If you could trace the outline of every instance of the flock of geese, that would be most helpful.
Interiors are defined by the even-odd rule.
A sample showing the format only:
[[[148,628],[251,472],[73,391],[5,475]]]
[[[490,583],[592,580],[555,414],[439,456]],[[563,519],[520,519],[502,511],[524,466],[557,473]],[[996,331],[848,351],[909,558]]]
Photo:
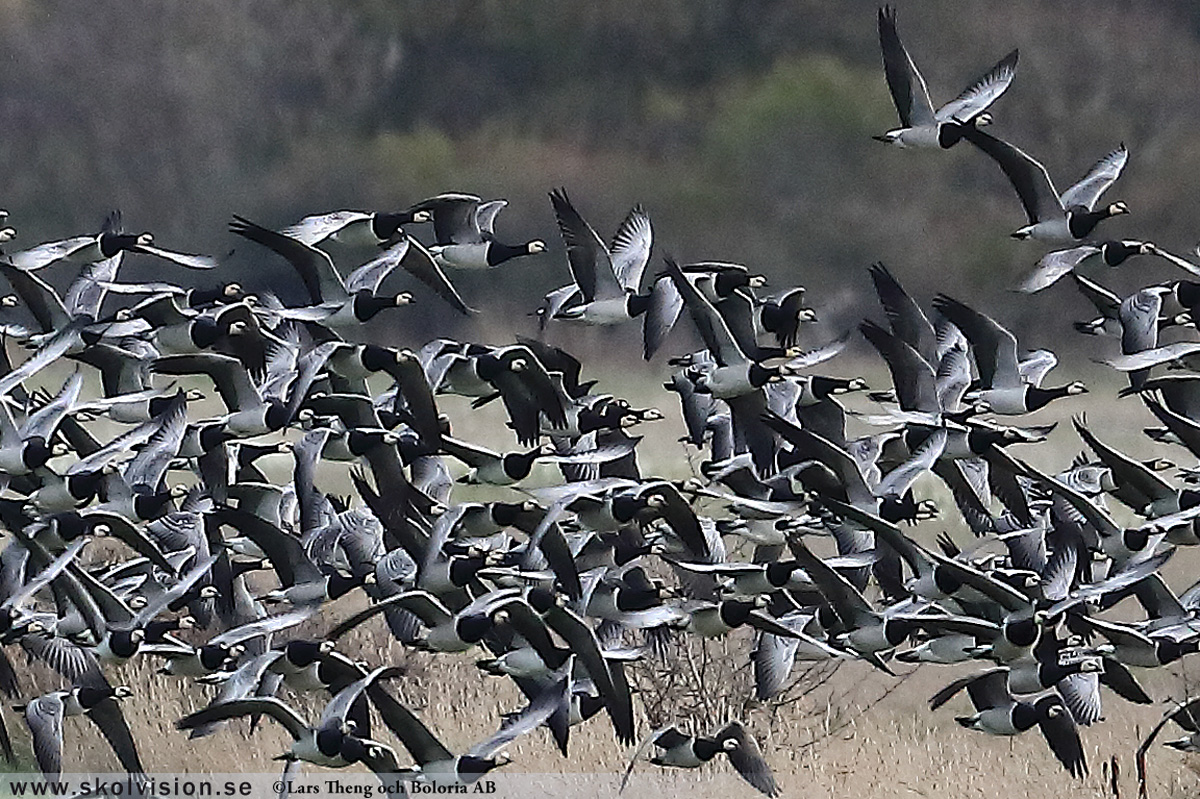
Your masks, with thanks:
[[[539,337],[498,345],[435,338],[416,351],[357,341],[364,322],[415,297],[382,291],[393,273],[408,273],[460,315],[476,314],[447,277],[456,269],[492,269],[547,250],[544,241],[504,244],[494,227],[504,201],[447,193],[397,213],[338,212],[308,217],[280,232],[235,216],[229,230],[293,267],[306,295],[301,305],[203,280],[217,260],[158,248],[149,234],[127,234],[114,213],[99,232],[3,255],[0,270],[12,288],[3,334],[26,354],[0,367],[0,518],[9,538],[0,555],[0,690],[13,699],[24,692],[15,647],[61,675],[64,687],[11,707],[27,725],[41,772],[59,777],[67,716],[88,716],[127,773],[146,773],[120,704],[139,690],[109,682],[110,667],[147,657],[196,693],[211,685],[211,702],[176,722],[192,738],[221,733],[231,719],[268,717],[291,733],[285,775],[304,763],[335,769],[361,763],[396,789],[412,781],[469,784],[507,761],[506,745],[545,726],[565,757],[576,724],[610,725],[617,739],[661,766],[695,768],[723,755],[749,784],[768,796],[779,792],[766,757],[738,718],[641,731],[627,669],[638,659],[665,657],[672,636],[719,637],[752,627],[755,697],[767,701],[785,690],[796,662],[855,659],[891,675],[891,663],[980,664],[931,698],[932,710],[954,702],[961,726],[1002,737],[1037,729],[1065,769],[1078,778],[1088,771],[1079,729],[1102,720],[1102,686],[1124,702],[1151,703],[1131,669],[1160,668],[1200,649],[1200,584],[1176,594],[1159,573],[1177,547],[1200,544],[1200,468],[1166,479],[1167,459],[1125,455],[1076,415],[1073,425],[1087,451],[1055,474],[1032,467],[1019,454],[1050,432],[1019,417],[1087,389],[1080,383],[1044,385],[1058,359],[1048,350],[1025,352],[1012,332],[970,305],[941,294],[925,310],[882,263],[869,269],[885,322],[863,321],[858,330],[888,365],[893,386],[867,393],[876,413],[848,412],[841,399],[868,390],[865,381],[818,373],[848,345],[849,333],[805,352],[796,345],[816,315],[799,287],[767,294],[764,279],[738,263],[663,261],[663,270],[647,280],[653,234],[647,211],[635,205],[609,240],[598,235],[562,189],[549,193],[573,280],[542,299],[538,326],[642,324],[646,359],[653,359],[685,312],[704,349],[671,357],[665,388],[681,402],[686,444],[704,453],[696,474],[682,481],[643,473],[637,428],[664,415],[601,392],[576,358]],[[1162,426],[1146,431],[1154,442],[1200,455],[1200,374],[1153,370],[1200,357],[1200,343],[1159,344],[1164,327],[1194,325],[1200,282],[1158,283],[1121,299],[1085,275],[1089,266],[1151,254],[1196,274],[1200,268],[1147,242],[1094,239],[1098,224],[1127,207],[1097,204],[1126,164],[1122,145],[1061,195],[1036,159],[981,129],[1016,73],[1017,51],[937,111],[886,7],[877,18],[885,70],[902,126],[878,138],[901,147],[949,148],[964,139],[997,162],[1016,190],[1028,220],[1013,236],[1070,245],[1044,256],[1021,289],[1040,292],[1069,274],[1098,312],[1079,331],[1120,337],[1120,353],[1109,360]],[[426,653],[477,653],[479,670],[512,679],[527,701],[468,751],[452,751],[392,691],[403,669],[360,661],[340,647],[350,630],[374,626]],[[515,448],[461,439],[439,405],[447,394],[504,406]],[[914,496],[914,484],[941,480],[975,541],[921,545],[902,526],[954,512]],[[117,271],[128,252],[198,270],[195,285],[121,283]],[[1200,712],[1193,701],[1167,714],[1189,734],[1171,746],[1200,752]],[[343,463],[354,493],[344,498],[320,485],[319,464]],[[329,253],[371,247],[376,256],[343,278]],[[470,502],[461,483],[506,487],[508,501]],[[304,718],[291,699],[309,691],[328,698],[318,719]],[[537,463],[553,464],[563,479],[541,489],[523,485]],[[1105,611],[1132,596],[1145,618],[1118,623]],[[80,271],[62,296],[41,275],[72,265]],[[1111,497],[1137,521],[1121,524],[1106,506]],[[883,431],[852,438],[848,420]],[[8,729],[0,724],[0,746],[12,757]],[[433,227],[429,246],[409,231]]]

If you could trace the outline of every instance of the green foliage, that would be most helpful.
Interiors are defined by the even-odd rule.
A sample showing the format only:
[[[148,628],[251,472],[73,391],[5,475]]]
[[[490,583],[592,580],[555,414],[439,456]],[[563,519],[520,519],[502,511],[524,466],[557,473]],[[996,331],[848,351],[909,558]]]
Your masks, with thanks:
[[[23,245],[91,230],[111,207],[120,206],[131,226],[154,231],[165,245],[222,253],[224,224],[235,211],[272,224],[337,207],[397,207],[444,190],[508,197],[502,235],[540,237],[560,246],[544,193],[566,184],[588,213],[612,227],[635,201],[648,204],[662,253],[743,260],[777,278],[845,275],[852,290],[866,289],[861,267],[885,258],[916,288],[1001,290],[1036,257],[1000,238],[1021,223],[1020,208],[999,171],[965,144],[948,153],[891,151],[869,138],[897,123],[880,64],[873,2],[556,0],[351,0],[345,3],[98,0],[85,15],[69,2],[0,2],[0,77],[3,197]],[[1106,224],[1106,234],[1142,236],[1180,251],[1191,245],[1200,202],[1188,183],[1197,159],[1192,133],[1200,122],[1200,85],[1178,77],[1200,71],[1195,12],[1182,0],[1138,7],[1109,0],[1089,4],[1086,19],[1068,7],[1022,0],[1001,7],[978,0],[933,0],[901,9],[900,29],[937,102],[944,102],[1014,45],[1023,52],[1014,87],[996,106],[997,132],[1040,158],[1064,185],[1123,138],[1132,149],[1130,168],[1117,187],[1135,214]],[[565,261],[557,248],[505,285],[514,308],[530,308],[544,288],[566,280]]]
[[[375,174],[387,182],[399,185],[427,186],[432,187],[449,185],[456,177],[456,150],[454,142],[444,132],[428,127],[421,127],[409,133],[388,132],[379,134],[367,144]]]
[[[881,127],[878,85],[881,76],[861,68],[852,67],[830,56],[816,55],[808,58],[781,60],[766,74],[737,80],[719,90],[716,110],[707,129],[706,154],[714,163],[736,169],[759,157],[763,148],[771,146],[771,142],[790,138],[789,131],[802,128],[820,130],[824,136],[851,138],[868,136]]]

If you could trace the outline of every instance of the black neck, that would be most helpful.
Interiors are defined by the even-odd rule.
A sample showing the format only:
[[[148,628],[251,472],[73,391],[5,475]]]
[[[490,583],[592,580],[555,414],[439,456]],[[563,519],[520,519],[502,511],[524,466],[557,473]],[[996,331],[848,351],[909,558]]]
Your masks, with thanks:
[[[527,244],[517,245],[507,245],[494,240],[489,243],[487,251],[487,262],[489,266],[495,266],[513,258],[524,256],[529,254],[529,248]]]

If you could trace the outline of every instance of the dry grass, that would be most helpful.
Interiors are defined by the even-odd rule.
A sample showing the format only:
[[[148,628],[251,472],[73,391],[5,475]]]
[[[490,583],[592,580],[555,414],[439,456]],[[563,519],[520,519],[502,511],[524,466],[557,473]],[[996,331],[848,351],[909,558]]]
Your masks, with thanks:
[[[1120,796],[1135,797],[1133,752],[1164,706],[1138,707],[1106,694],[1106,721],[1082,732],[1092,774],[1080,782],[1067,777],[1036,731],[1008,741],[961,729],[952,719],[967,710],[965,697],[932,714],[925,699],[964,669],[926,666],[892,679],[856,662],[843,666],[821,689],[786,707],[745,704],[745,717],[762,742],[785,796],[823,797],[1006,796],[1038,795],[1050,789],[1060,798],[1111,796],[1109,762],[1118,763]],[[287,748],[287,734],[269,721],[250,736],[244,723],[236,723],[205,739],[190,741],[173,727],[174,720],[206,703],[212,690],[154,674],[150,658],[113,673],[113,681],[133,685],[138,693],[124,708],[148,769],[157,772],[276,772],[279,765],[270,759]],[[519,695],[507,681],[484,677],[472,666],[474,655],[434,657],[406,651],[389,639],[379,623],[348,637],[344,650],[371,663],[389,662],[407,665],[410,672],[396,684],[398,692],[451,748],[465,748],[493,731],[498,712],[519,706]],[[600,717],[573,731],[570,760],[559,756],[543,730],[508,747],[516,761],[498,779],[518,779],[523,795],[614,795],[631,752],[616,743],[606,722]],[[661,408],[669,418],[642,431],[649,437],[640,451],[645,471],[676,477],[688,475],[691,453],[676,441],[682,430],[674,396],[658,391],[648,366],[601,382],[600,388]],[[1034,418],[1039,424],[1084,410],[1104,440],[1146,458],[1154,450],[1139,428],[1151,421],[1136,399],[1113,401],[1116,385],[1095,386],[1090,396],[1058,403]],[[637,767],[625,795],[634,797],[751,795],[726,762],[695,771],[664,771],[643,763]],[[1200,793],[1200,759],[1158,746],[1149,754],[1150,797],[1186,797]],[[458,435],[511,448],[500,405],[473,412],[457,397],[443,402]],[[113,768],[116,760],[90,724],[68,719],[64,763],[67,771]],[[1138,676],[1156,699],[1182,698],[1196,679],[1186,664]],[[750,640],[743,635],[721,646],[719,684],[748,684]],[[1030,460],[1047,467],[1065,465],[1081,446],[1065,422],[1046,445],[1024,450]],[[1183,551],[1170,566],[1170,582],[1178,587],[1194,579],[1196,554]],[[345,465],[323,465],[318,484],[333,493],[346,493]],[[876,365],[836,361],[832,371],[866,375],[877,385],[887,384]],[[347,599],[324,611],[320,620],[310,623],[313,633],[353,610],[356,599]],[[925,523],[916,534],[931,538],[945,528],[962,539],[960,524],[952,512],[945,521]],[[7,724],[30,763],[22,724],[7,710]],[[54,678],[35,666],[36,685],[47,690],[58,685]],[[320,710],[316,698],[297,698],[300,710],[314,717]],[[289,461],[283,455],[274,463],[279,477],[285,480]],[[1192,460],[1182,449],[1172,448],[1169,455],[1188,466]],[[654,702],[652,694],[637,697],[639,708]],[[550,482],[554,473],[543,470],[534,479]],[[703,729],[722,721],[713,717],[698,724]],[[943,498],[931,480],[922,487]]]
[[[1118,759],[1121,796],[1136,796],[1132,752],[1159,716],[1159,707],[1134,707],[1108,696],[1105,721],[1082,732],[1092,774],[1078,782],[1066,775],[1036,732],[1010,739],[997,739],[959,728],[952,716],[966,712],[964,697],[931,714],[923,701],[962,670],[923,666],[880,702],[877,697],[897,682],[859,664],[845,665],[817,698],[780,711],[772,721],[766,707],[751,709],[748,719],[759,736],[785,796],[825,797],[1016,796],[1053,790],[1060,798],[1110,796],[1107,762]],[[138,687],[138,696],[124,705],[148,770],[166,772],[276,772],[280,765],[270,760],[288,746],[287,734],[269,722],[250,736],[241,722],[198,742],[173,729],[174,720],[204,704],[208,691],[154,674],[144,663],[121,670],[115,678]],[[484,677],[472,666],[472,656],[415,656],[375,635],[356,642],[363,658],[409,664],[411,672],[397,683],[398,692],[451,748],[466,748],[492,732],[497,713],[518,706],[518,694],[506,681]],[[564,781],[547,781],[545,796],[556,794],[549,788],[614,795],[630,753],[617,744],[602,717],[572,731],[570,760],[560,757],[545,733],[534,734],[508,747],[515,761],[499,778],[524,781],[523,775],[574,775]],[[662,771],[643,762],[636,768],[626,793],[634,797],[688,792],[697,797],[748,795],[728,765],[721,762],[698,771]],[[1191,797],[1200,789],[1200,759],[1157,746],[1149,755],[1150,797]],[[91,726],[79,720],[67,721],[64,763],[68,771],[113,768],[113,755]],[[1183,681],[1175,674],[1141,675],[1155,697],[1178,695]],[[300,699],[297,706],[312,716],[319,712],[318,701]],[[749,668],[746,657],[733,668]]]

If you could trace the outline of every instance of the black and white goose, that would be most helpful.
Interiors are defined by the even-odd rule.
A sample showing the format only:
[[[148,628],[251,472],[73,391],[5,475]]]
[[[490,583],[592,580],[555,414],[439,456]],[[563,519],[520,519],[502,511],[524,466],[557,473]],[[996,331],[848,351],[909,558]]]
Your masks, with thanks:
[[[1017,147],[976,128],[968,128],[962,135],[996,161],[1016,191],[1027,216],[1029,223],[1011,234],[1014,238],[1074,243],[1088,237],[1099,223],[1109,217],[1129,212],[1125,202],[1118,201],[1096,209],[1096,204],[1102,194],[1117,180],[1128,159],[1128,152],[1123,145],[1100,159],[1083,178],[1060,195],[1055,188],[1045,167]]]
[[[366,733],[361,713],[356,708],[366,708],[358,702],[364,691],[374,683],[401,675],[402,670],[394,667],[380,667],[340,691],[327,703],[317,724],[311,726],[290,706],[273,697],[257,697],[240,699],[214,704],[185,716],[175,724],[178,729],[189,730],[234,718],[250,715],[267,715],[281,724],[292,736],[293,742],[288,752],[278,758],[284,760],[300,760],[321,766],[336,768],[348,766],[352,761],[343,755],[343,746],[351,736],[364,740]]]
[[[771,381],[781,379],[781,367],[769,367],[750,359],[737,342],[726,323],[709,299],[684,273],[671,258],[666,260],[666,271],[681,295],[699,334],[712,356],[715,366],[692,366],[687,373],[698,391],[709,394],[716,399],[731,400],[757,391]]]
[[[207,256],[185,254],[154,247],[154,238],[151,233],[131,234],[122,231],[120,211],[113,211],[106,219],[99,233],[74,237],[58,241],[43,243],[31,249],[10,254],[5,257],[13,266],[26,271],[36,271],[62,261],[66,261],[83,266],[110,258],[121,252],[136,252],[155,256],[192,269],[209,269],[217,267],[217,260]]]
[[[969,683],[966,688],[976,712],[970,716],[955,717],[958,723],[967,728],[998,736],[1014,736],[1038,726],[1057,759],[1073,776],[1081,778],[1088,773],[1086,759],[1076,726],[1063,700],[1057,694],[1046,694],[1032,702],[1014,699],[1008,689],[1008,673],[1004,670],[996,670],[982,675]]]
[[[487,773],[513,761],[503,748],[520,736],[530,733],[553,718],[565,728],[570,712],[571,680],[569,673],[574,659],[570,659],[545,688],[534,694],[529,705],[518,713],[511,715],[497,732],[477,743],[464,753],[457,755],[442,743],[411,710],[382,693],[379,686],[369,689],[368,693],[386,724],[395,733],[416,764],[402,769],[392,764],[390,771],[403,775],[402,779],[433,785],[438,793],[452,791],[477,782]]]
[[[902,147],[950,148],[961,139],[965,128],[987,124],[992,120],[986,111],[1008,88],[1014,76],[1019,53],[1015,48],[983,76],[973,83],[956,98],[935,111],[932,105],[925,82],[900,39],[896,29],[895,10],[885,5],[878,13],[878,29],[888,87],[900,118],[901,127],[874,138],[880,141]]]
[[[946,295],[938,295],[933,302],[935,308],[960,329],[970,343],[979,370],[980,389],[967,395],[968,400],[983,400],[992,412],[1004,415],[1019,415],[1038,410],[1055,399],[1087,393],[1087,388],[1082,382],[1074,381],[1066,385],[1052,388],[1042,388],[1022,380],[1016,337],[993,319]]]
[[[553,313],[553,318],[576,321],[591,325],[609,325],[618,324],[643,314],[651,298],[638,294],[643,273],[650,254],[652,234],[649,216],[640,205],[631,209],[616,232],[611,247],[604,242],[578,212],[570,201],[564,188],[550,192],[550,198],[563,240],[567,247],[568,262],[579,294],[579,302],[568,301]]]
[[[469,467],[468,473],[461,478],[459,482],[505,486],[515,484],[529,476],[537,459],[548,453],[540,446],[527,451],[500,453],[479,445],[446,436],[442,436],[442,449],[448,454],[461,461]]]
[[[1097,243],[1087,243],[1068,249],[1052,251],[1043,256],[1016,290],[1025,293],[1036,293],[1052,285],[1065,275],[1090,263],[1099,262],[1111,267],[1119,266],[1132,256],[1159,252],[1153,243],[1144,241],[1126,239],[1122,240],[1108,240]]]
[[[65,454],[66,450],[61,444],[54,443],[55,432],[78,398],[83,384],[82,375],[77,372],[70,376],[54,399],[29,415],[19,427],[14,423],[7,404],[0,403],[0,474],[12,476],[28,474],[42,468],[55,455]]]
[[[756,742],[738,721],[732,721],[710,737],[689,735],[672,726],[655,730],[642,742],[626,770],[619,791],[623,791],[627,784],[634,765],[651,744],[660,751],[649,760],[654,765],[678,768],[698,768],[722,754],[726,755],[740,776],[759,792],[771,797],[777,796],[779,790],[772,772]]]
[[[224,430],[242,436],[255,436],[282,429],[293,421],[312,384],[325,362],[338,346],[338,342],[326,342],[299,355],[295,349],[280,345],[268,360],[268,374],[261,384],[256,383],[243,363],[235,357],[207,352],[190,355],[174,355],[157,358],[152,364],[152,370],[159,373],[180,375],[204,374],[212,380],[229,413],[217,420]]]
[[[25,704],[13,706],[15,711],[22,713],[31,734],[34,752],[39,768],[48,781],[58,779],[62,770],[63,722],[65,718],[86,715],[96,725],[112,747],[124,769],[132,774],[141,774],[143,770],[132,735],[116,700],[131,696],[133,692],[128,686],[112,687],[101,681],[96,684],[84,684],[42,695]]]
[[[429,250],[439,265],[465,269],[484,269],[497,266],[514,258],[546,252],[545,241],[536,239],[517,245],[504,244],[495,238],[494,221],[499,212],[507,205],[507,200],[493,200],[485,203],[477,196],[459,193],[447,193],[421,202],[409,209],[413,214],[423,211],[431,213],[436,242]]]
[[[432,594],[422,590],[407,591],[374,604],[342,621],[328,633],[327,639],[336,640],[371,618],[392,608],[407,610],[419,618],[426,629],[425,634],[411,645],[430,652],[464,652],[480,643],[493,626],[490,614],[494,607],[519,594],[519,589],[507,589],[483,595],[456,613],[450,610]]]
[[[344,210],[307,216],[279,232],[314,247],[327,240],[333,240],[346,245],[357,246],[380,245],[392,240],[402,233],[401,227],[406,224],[428,222],[432,217],[428,211],[370,212]]]
[[[343,281],[329,255],[320,249],[288,235],[267,229],[236,215],[228,227],[235,233],[265,246],[283,257],[295,268],[308,292],[312,305],[301,311],[284,311],[280,315],[318,322],[334,329],[351,327],[369,320],[385,308],[401,306],[413,299],[408,291],[386,296],[378,291],[383,281],[399,266],[420,279],[463,314],[470,311],[425,248],[407,236],[387,248],[382,254],[356,269]]]

